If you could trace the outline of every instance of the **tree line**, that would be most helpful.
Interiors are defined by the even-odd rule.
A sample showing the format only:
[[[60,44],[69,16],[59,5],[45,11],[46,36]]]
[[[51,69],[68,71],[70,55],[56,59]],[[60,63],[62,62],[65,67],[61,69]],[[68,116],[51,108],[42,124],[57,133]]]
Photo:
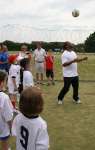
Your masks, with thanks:
[[[88,36],[84,43],[74,44],[75,51],[78,52],[88,52],[92,53],[90,52],[95,52],[95,32],[91,34],[90,33],[89,38]],[[20,43],[7,40],[2,43],[5,44],[6,44],[8,48],[9,51],[19,51],[22,44],[26,44],[27,45],[29,50],[34,50],[36,47],[36,41],[32,41],[31,43]],[[42,45],[42,47],[48,51],[48,49],[52,49],[54,51],[59,51],[63,50],[63,46],[64,42],[44,42],[43,40]]]

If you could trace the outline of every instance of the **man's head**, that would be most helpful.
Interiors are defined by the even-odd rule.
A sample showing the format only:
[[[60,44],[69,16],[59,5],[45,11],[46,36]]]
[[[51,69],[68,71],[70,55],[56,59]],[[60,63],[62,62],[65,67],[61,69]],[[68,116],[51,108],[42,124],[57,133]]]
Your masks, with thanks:
[[[22,45],[21,47],[21,51],[24,52],[25,52],[29,49],[28,48],[26,45]]]
[[[3,44],[2,47],[2,51],[6,51],[4,52],[8,51],[8,50],[7,46]]]
[[[74,47],[73,44],[67,41],[65,43],[64,41],[63,49],[66,50],[70,51],[73,50]]]
[[[41,50],[42,43],[41,42],[37,42],[36,45],[39,51],[40,48]]]

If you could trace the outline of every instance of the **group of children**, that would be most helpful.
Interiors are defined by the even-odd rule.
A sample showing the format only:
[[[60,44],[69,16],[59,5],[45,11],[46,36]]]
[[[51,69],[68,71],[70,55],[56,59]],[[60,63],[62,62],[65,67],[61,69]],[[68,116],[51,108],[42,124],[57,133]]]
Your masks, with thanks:
[[[8,140],[11,135],[16,136],[16,149],[19,150],[44,150],[48,150],[49,144],[49,139],[47,131],[47,126],[46,122],[38,115],[42,112],[44,103],[40,89],[34,86],[34,83],[32,74],[30,70],[30,60],[28,57],[23,59],[19,60],[17,55],[11,55],[9,58],[10,67],[8,76],[7,78],[7,74],[3,71],[0,71],[0,132],[1,150],[8,150],[9,146],[8,145]],[[14,110],[16,110],[16,104],[18,95],[20,96],[19,98],[19,102],[18,107],[19,105],[19,111],[18,115],[14,118],[13,113],[14,115]],[[5,81],[7,83],[8,91],[9,96],[3,92],[3,89],[5,85]],[[47,76],[49,77],[49,71],[48,73],[47,71]],[[51,72],[50,74],[52,74],[52,78],[53,78],[53,74]],[[12,130],[12,135],[11,133]]]

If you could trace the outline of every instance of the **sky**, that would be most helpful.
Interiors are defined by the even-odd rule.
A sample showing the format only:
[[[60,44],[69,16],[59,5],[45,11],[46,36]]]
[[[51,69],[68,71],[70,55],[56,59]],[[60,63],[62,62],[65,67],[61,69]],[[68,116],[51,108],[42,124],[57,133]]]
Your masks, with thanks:
[[[0,0],[0,41],[9,40],[24,42],[39,41],[66,41],[68,40],[77,43],[83,42],[89,35],[89,34],[94,32],[95,26],[95,0]],[[74,9],[78,9],[80,13],[79,17],[76,18],[72,17],[72,12]]]

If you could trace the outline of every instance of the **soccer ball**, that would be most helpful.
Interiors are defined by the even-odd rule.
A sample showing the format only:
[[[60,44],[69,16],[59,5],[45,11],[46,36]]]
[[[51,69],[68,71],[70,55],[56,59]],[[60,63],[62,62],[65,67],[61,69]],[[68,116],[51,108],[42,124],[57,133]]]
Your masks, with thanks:
[[[74,17],[78,17],[79,15],[79,10],[75,9],[72,11],[72,16]]]

